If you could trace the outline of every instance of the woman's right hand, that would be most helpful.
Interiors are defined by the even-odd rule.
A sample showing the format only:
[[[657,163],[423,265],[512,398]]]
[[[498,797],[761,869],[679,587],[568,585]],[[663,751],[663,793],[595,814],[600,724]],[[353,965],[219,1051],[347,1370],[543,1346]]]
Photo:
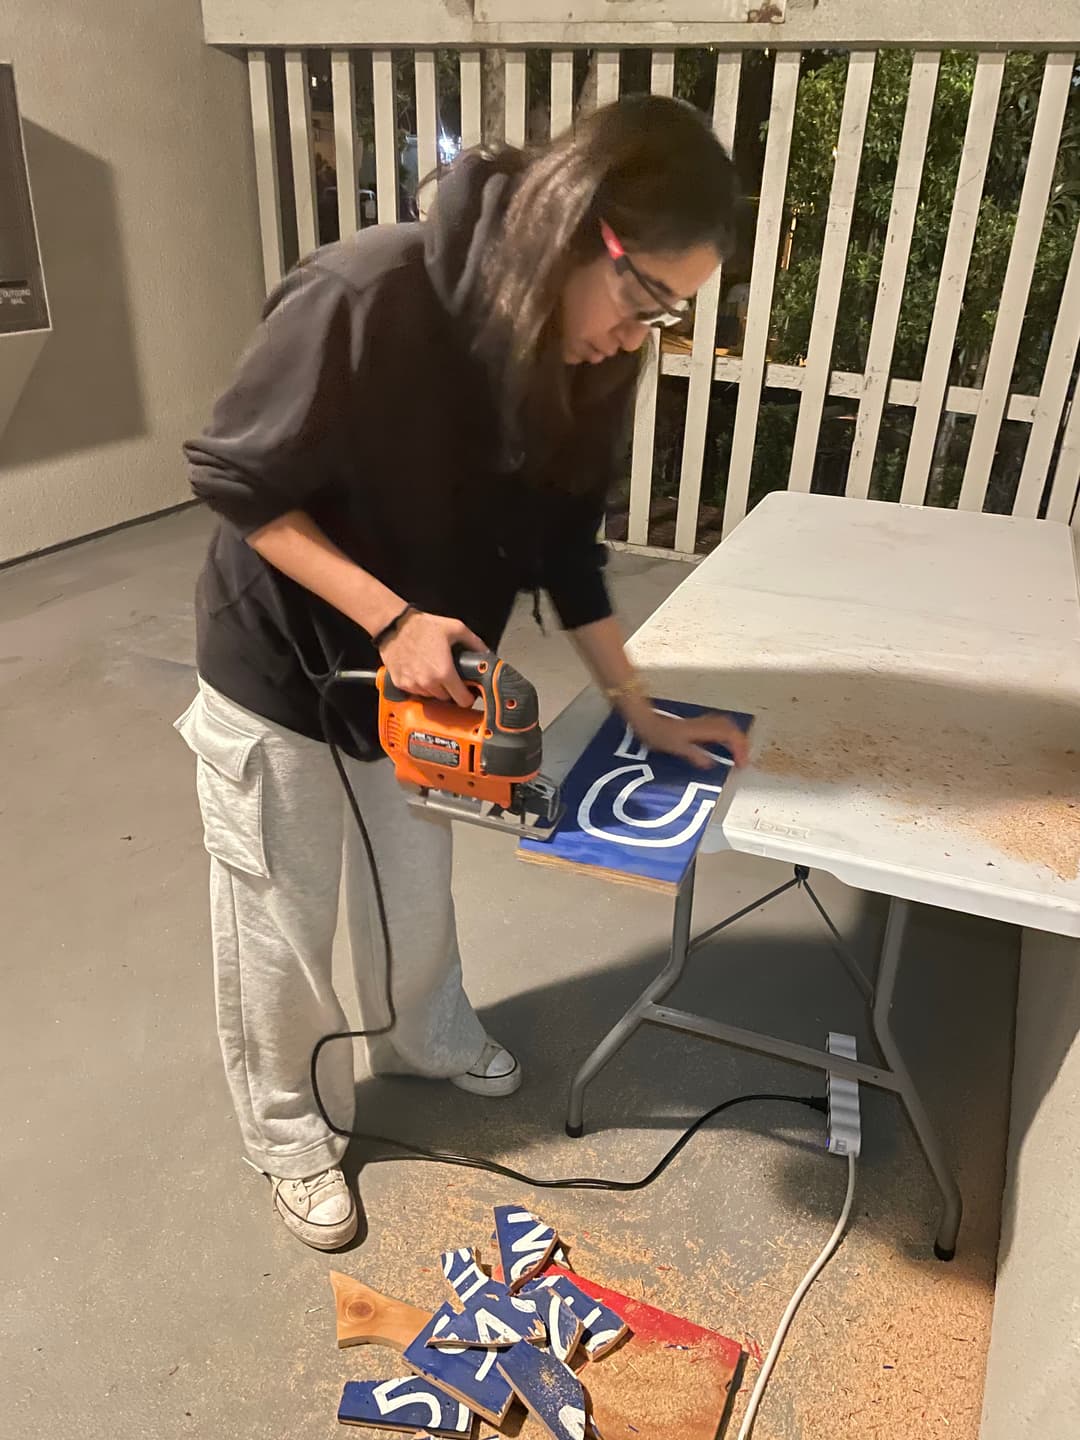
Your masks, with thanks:
[[[461,645],[470,650],[485,652],[488,646],[459,620],[423,612],[414,612],[407,615],[391,638],[383,645],[380,654],[392,680],[404,692],[440,700],[449,700],[469,709],[477,698],[460,677],[452,653],[452,646]]]

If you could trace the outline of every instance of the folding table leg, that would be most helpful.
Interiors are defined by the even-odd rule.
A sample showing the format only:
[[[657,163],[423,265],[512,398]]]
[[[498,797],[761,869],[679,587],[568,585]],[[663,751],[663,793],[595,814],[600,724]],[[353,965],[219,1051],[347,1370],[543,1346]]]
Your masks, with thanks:
[[[647,1009],[671,990],[684,970],[688,954],[694,894],[696,862],[687,869],[676,896],[671,946],[668,962],[638,999],[600,1042],[578,1071],[571,1084],[566,1129],[567,1135],[577,1139],[584,1133],[583,1110],[585,1088],[641,1025]]]
[[[897,1091],[904,1105],[943,1199],[943,1212],[934,1248],[938,1259],[950,1260],[954,1257],[962,1213],[962,1197],[937,1131],[925,1109],[901,1055],[891,1028],[891,1014],[896,980],[910,908],[909,902],[891,898],[872,1015],[874,1034],[885,1060],[897,1082]]]

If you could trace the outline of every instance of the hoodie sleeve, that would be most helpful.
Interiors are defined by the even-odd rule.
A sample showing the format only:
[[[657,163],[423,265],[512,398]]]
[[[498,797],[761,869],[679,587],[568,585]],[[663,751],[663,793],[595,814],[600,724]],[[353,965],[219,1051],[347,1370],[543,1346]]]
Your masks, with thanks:
[[[611,616],[613,609],[603,573],[607,557],[606,548],[597,538],[604,511],[602,496],[561,496],[552,499],[546,530],[542,567],[542,582],[549,595],[564,629],[573,630]]]
[[[576,491],[553,494],[545,534],[542,569],[544,583],[564,629],[572,630],[611,616],[613,607],[604,576],[608,550],[598,537],[605,512],[606,500],[625,470],[637,366],[631,361],[627,383],[611,391],[583,427],[573,447],[569,462],[578,473]]]
[[[290,510],[303,508],[313,494],[335,477],[346,451],[353,413],[362,336],[353,293],[341,280],[313,264],[294,270],[271,299],[262,322],[241,361],[235,379],[216,404],[210,424],[200,438],[185,445],[193,492],[244,535],[249,535]]]

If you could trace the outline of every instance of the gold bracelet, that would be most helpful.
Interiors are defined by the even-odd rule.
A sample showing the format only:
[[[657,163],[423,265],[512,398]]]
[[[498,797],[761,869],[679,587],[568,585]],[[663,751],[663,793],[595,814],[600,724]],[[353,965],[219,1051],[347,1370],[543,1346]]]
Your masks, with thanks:
[[[646,695],[646,686],[640,675],[634,674],[617,686],[606,688],[603,693],[608,701],[613,703],[624,699],[628,699],[635,695]]]

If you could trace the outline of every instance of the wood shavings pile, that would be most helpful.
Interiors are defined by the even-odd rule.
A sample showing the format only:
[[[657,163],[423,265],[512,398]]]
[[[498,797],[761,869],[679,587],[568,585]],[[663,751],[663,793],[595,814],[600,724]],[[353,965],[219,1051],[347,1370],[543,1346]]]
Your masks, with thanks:
[[[829,1316],[829,1334],[818,1337],[828,1344],[829,1371],[797,1390],[796,1408],[805,1440],[910,1440],[977,1440],[992,1310],[992,1278],[978,1264],[945,1275],[933,1260],[898,1268],[882,1253],[883,1268],[863,1263],[851,1273]]]

